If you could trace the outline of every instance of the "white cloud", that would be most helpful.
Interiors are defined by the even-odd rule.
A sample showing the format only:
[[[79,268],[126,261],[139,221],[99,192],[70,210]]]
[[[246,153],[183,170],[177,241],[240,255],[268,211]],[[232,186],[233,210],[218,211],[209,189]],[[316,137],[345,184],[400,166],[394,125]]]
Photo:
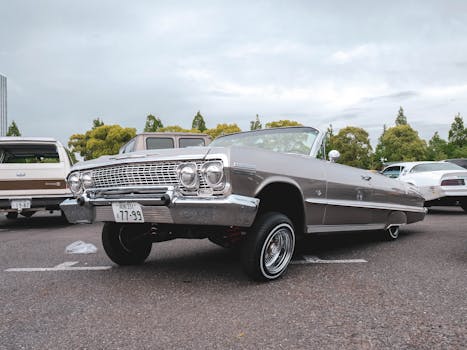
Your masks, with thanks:
[[[371,58],[375,58],[385,49],[380,46],[373,44],[366,44],[360,45],[354,47],[347,50],[341,50],[334,52],[331,56],[331,61],[339,64],[343,64],[358,59]]]

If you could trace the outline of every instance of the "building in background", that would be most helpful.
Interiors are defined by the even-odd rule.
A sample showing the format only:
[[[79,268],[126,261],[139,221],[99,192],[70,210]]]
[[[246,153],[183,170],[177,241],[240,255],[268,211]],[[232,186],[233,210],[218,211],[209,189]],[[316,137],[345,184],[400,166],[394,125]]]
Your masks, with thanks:
[[[7,132],[7,78],[4,76],[0,74],[0,136],[5,136]]]

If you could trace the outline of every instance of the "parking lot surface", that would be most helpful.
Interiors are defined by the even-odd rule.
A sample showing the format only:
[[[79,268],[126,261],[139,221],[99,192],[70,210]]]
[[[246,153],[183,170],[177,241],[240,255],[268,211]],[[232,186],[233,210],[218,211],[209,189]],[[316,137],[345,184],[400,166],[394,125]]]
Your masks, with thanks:
[[[292,265],[283,278],[271,283],[257,283],[248,280],[241,270],[236,252],[221,248],[205,240],[177,240],[156,244],[145,265],[119,268],[107,258],[100,242],[101,225],[68,225],[57,215],[42,215],[10,221],[2,216],[0,220],[0,349],[331,349],[463,349],[467,343],[467,214],[457,208],[434,208],[423,221],[403,228],[399,239],[394,242],[383,242],[377,232],[356,233],[314,237],[300,242]],[[78,240],[93,244],[99,249],[93,254],[65,254],[65,247]]]

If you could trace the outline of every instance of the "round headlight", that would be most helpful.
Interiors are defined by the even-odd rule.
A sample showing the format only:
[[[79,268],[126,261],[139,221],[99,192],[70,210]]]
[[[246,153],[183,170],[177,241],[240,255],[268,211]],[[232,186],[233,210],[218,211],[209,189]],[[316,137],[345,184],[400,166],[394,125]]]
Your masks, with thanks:
[[[92,186],[93,184],[92,177],[90,172],[89,172],[81,175],[81,181],[84,188],[88,188]]]
[[[199,182],[197,172],[197,167],[195,163],[186,163],[180,165],[177,170],[179,180],[182,186],[188,189],[193,189],[198,187]]]
[[[202,170],[205,179],[208,186],[212,188],[217,189],[222,188],[224,185],[223,178],[224,180],[223,163],[218,161],[214,161],[210,162],[204,164]]]
[[[80,192],[81,188],[81,182],[80,177],[78,172],[71,174],[68,178],[68,184],[70,188],[71,191],[75,194]]]

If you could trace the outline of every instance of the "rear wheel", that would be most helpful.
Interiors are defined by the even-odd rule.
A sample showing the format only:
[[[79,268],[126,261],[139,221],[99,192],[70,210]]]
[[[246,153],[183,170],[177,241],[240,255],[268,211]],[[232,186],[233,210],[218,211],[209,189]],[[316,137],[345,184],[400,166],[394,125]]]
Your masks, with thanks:
[[[135,265],[143,263],[149,255],[153,244],[147,234],[149,230],[147,225],[110,223],[105,223],[102,232],[102,242],[105,251],[111,260],[119,265]]]
[[[460,205],[465,212],[467,212],[467,201],[464,201],[460,203]]]
[[[248,276],[255,280],[267,281],[279,278],[286,270],[293,255],[295,244],[295,232],[292,223],[288,217],[280,213],[274,212],[269,212],[260,216],[250,230],[243,244],[241,254],[241,261],[244,269]]]
[[[391,241],[396,240],[399,236],[399,226],[389,226],[384,232],[384,238],[389,241]]]

